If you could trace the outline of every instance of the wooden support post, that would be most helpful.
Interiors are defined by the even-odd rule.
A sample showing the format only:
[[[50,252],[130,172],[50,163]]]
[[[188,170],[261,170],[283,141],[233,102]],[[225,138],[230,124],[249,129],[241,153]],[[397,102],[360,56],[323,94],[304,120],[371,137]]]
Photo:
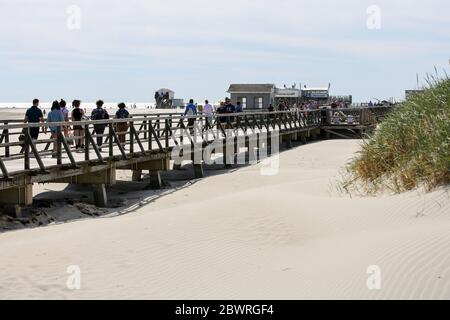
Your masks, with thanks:
[[[300,138],[302,143],[305,144],[307,143],[307,136],[306,132],[302,133],[301,132],[301,136]]]
[[[314,129],[311,133],[312,140],[314,140],[314,141],[318,139],[318,133],[316,129]]]
[[[108,202],[106,190],[106,185],[104,184],[94,184],[93,186],[94,202],[97,207],[102,208],[107,208],[108,206]]]
[[[288,136],[285,136],[285,140],[286,148],[291,149],[293,147],[292,143],[292,139],[290,135],[286,135]]]
[[[1,190],[0,193],[0,206],[13,206],[17,205],[22,206],[28,206],[32,205],[33,201],[33,193],[32,184],[28,184],[24,186],[9,189]]]
[[[203,165],[201,164],[195,164],[194,162],[194,174],[196,179],[200,179],[204,177]]]
[[[137,182],[138,182],[142,181],[142,170],[133,170],[132,175],[132,181]]]
[[[182,169],[182,165],[180,164],[174,164],[173,169],[173,170],[178,171]]]
[[[161,171],[150,171],[149,175],[150,177],[150,187],[157,190],[162,189],[163,186],[161,177],[160,172]]]

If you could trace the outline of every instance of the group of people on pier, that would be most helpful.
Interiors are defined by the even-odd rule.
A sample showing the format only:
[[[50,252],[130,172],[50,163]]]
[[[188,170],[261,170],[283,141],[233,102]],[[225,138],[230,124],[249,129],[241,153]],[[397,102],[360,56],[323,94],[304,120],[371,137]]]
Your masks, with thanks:
[[[33,104],[27,111],[25,117],[25,123],[42,123],[46,121],[46,125],[39,127],[30,127],[29,132],[32,139],[37,141],[40,131],[46,133],[49,129],[53,140],[55,140],[54,147],[55,152],[58,135],[61,133],[66,137],[69,143],[74,144],[76,149],[81,151],[84,147],[85,126],[77,123],[82,121],[91,120],[101,121],[110,119],[110,115],[104,107],[104,102],[100,100],[96,102],[96,106],[88,117],[86,109],[81,109],[81,100],[73,100],[71,112],[67,107],[66,100],[54,101],[46,119],[44,118],[45,114],[39,107],[39,99],[34,99]],[[221,102],[217,108],[213,107],[207,99],[200,110],[206,121],[211,127],[215,118],[216,118],[218,125],[234,122],[235,118],[234,114],[238,114],[244,112],[242,104],[238,101],[236,105],[232,104],[231,99],[227,97]],[[192,98],[191,99],[185,108],[184,115],[190,128],[194,127],[196,121],[199,114],[199,109]],[[105,131],[108,124],[102,122],[93,124],[97,146],[101,150],[103,144]],[[113,124],[118,137],[119,142],[124,146],[126,141],[126,136],[129,126],[128,121]],[[126,109],[125,103],[119,103],[113,119],[124,119],[131,118],[130,114]],[[301,110],[318,110],[320,107],[319,103],[313,101],[309,101],[294,107],[294,109]],[[293,109],[284,103],[280,103],[276,109],[271,103],[267,111],[271,112],[280,111],[287,111]],[[346,106],[333,102],[330,108],[334,109]],[[68,123],[65,125],[52,125],[52,123]]]
[[[53,156],[56,157],[56,141],[59,133],[63,133],[70,144],[74,143],[77,150],[84,150],[84,145],[85,127],[77,123],[82,121],[93,120],[106,120],[110,119],[110,115],[104,107],[104,102],[100,100],[96,102],[96,108],[94,108],[90,116],[86,116],[86,110],[81,108],[81,100],[73,100],[72,105],[72,111],[68,110],[66,101],[62,99],[59,101],[53,101],[50,112],[45,120],[44,113],[39,106],[40,102],[39,99],[34,99],[31,107],[26,111],[24,123],[44,123],[46,120],[46,126],[36,127],[30,127],[29,132],[32,139],[37,140],[41,131],[46,134],[50,130],[51,136],[55,141],[54,143]],[[103,123],[94,124],[94,131],[96,135],[97,145],[101,151],[104,134],[107,124]],[[128,122],[115,123],[115,128],[118,133],[118,139],[121,144],[125,144],[126,138],[126,133],[128,130]],[[114,117],[116,119],[124,119],[131,118],[130,114],[126,109],[125,103],[119,103],[117,112]],[[65,125],[52,125],[52,123],[68,123]],[[71,126],[74,129],[72,134]]]
[[[206,121],[211,126],[217,113],[217,118],[218,122],[223,123],[227,123],[230,118],[233,122],[233,118],[228,115],[232,114],[244,112],[241,102],[237,102],[236,106],[232,104],[230,98],[225,98],[225,101],[220,102],[219,106],[216,110],[206,99],[203,108],[202,106],[202,111]],[[188,104],[185,109],[184,116],[188,118],[188,126],[193,127],[195,123],[197,116],[199,112],[196,104],[194,104],[194,100],[191,98]]]

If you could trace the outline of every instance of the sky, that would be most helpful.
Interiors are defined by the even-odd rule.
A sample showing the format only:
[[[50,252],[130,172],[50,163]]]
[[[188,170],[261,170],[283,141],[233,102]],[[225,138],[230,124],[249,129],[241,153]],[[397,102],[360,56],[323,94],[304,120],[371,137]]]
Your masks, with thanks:
[[[278,86],[298,84],[317,87],[327,87],[331,82],[331,93],[335,95],[353,94],[354,100],[362,102],[373,99],[404,98],[404,90],[417,88],[417,74],[422,85],[427,72],[450,70],[450,1],[446,0],[318,0],[314,1],[296,0],[92,0],[0,0],[0,102],[27,102],[37,97],[46,102],[62,98],[70,99],[140,102],[153,101],[154,92],[160,88],[172,88],[178,98],[217,101],[225,96],[230,83],[273,83]]]

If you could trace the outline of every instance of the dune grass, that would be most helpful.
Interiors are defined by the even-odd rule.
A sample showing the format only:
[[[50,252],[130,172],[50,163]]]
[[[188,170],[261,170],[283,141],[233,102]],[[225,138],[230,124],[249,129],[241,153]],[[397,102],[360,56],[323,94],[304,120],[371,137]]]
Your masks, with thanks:
[[[377,193],[386,189],[398,193],[424,187],[429,191],[450,183],[450,80],[448,76],[442,77],[430,75],[426,78],[428,84],[423,93],[415,95],[396,108],[380,126],[373,137],[364,142],[359,155],[348,166],[348,174],[343,185],[347,191],[352,188],[367,194]]]

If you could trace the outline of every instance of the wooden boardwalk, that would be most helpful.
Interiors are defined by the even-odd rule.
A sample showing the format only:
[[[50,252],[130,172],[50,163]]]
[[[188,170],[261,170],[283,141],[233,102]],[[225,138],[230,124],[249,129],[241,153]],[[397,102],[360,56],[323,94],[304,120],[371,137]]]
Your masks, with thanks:
[[[37,127],[44,128],[49,124],[25,124],[13,120],[0,122],[4,123],[0,128],[0,204],[11,205],[29,205],[32,201],[32,184],[37,183],[64,182],[95,185],[97,205],[102,206],[107,204],[105,186],[115,184],[115,169],[134,170],[133,178],[139,180],[143,169],[150,171],[153,178],[160,181],[159,171],[170,170],[171,160],[175,161],[175,167],[180,165],[180,150],[184,160],[193,159],[196,178],[203,175],[202,162],[209,160],[204,158],[204,150],[212,145],[216,146],[215,154],[237,154],[241,145],[249,154],[252,146],[257,149],[266,148],[270,149],[272,138],[276,136],[278,141],[284,142],[289,146],[292,140],[306,141],[309,137],[315,138],[336,136],[342,138],[361,137],[367,130],[371,130],[389,109],[371,109],[364,108],[340,110],[339,119],[335,119],[334,111],[328,110],[306,111],[265,112],[218,115],[210,120],[201,114],[191,119],[178,114],[134,115],[132,119],[76,122],[83,128],[85,149],[76,151],[71,137],[65,137],[63,133],[59,133],[57,139],[51,139],[50,135],[41,133],[38,140],[31,139],[28,128]],[[104,142],[100,150],[96,140],[100,136],[95,133],[94,125],[105,125]],[[119,123],[127,123],[129,129],[125,132],[118,132]],[[67,126],[67,123],[52,123],[51,126]],[[189,127],[189,119],[195,120],[195,127]],[[125,137],[125,143],[119,143],[121,135]],[[240,140],[244,141],[243,145],[237,144]],[[225,159],[224,163],[229,163],[230,159]],[[199,153],[201,157],[193,157]]]

